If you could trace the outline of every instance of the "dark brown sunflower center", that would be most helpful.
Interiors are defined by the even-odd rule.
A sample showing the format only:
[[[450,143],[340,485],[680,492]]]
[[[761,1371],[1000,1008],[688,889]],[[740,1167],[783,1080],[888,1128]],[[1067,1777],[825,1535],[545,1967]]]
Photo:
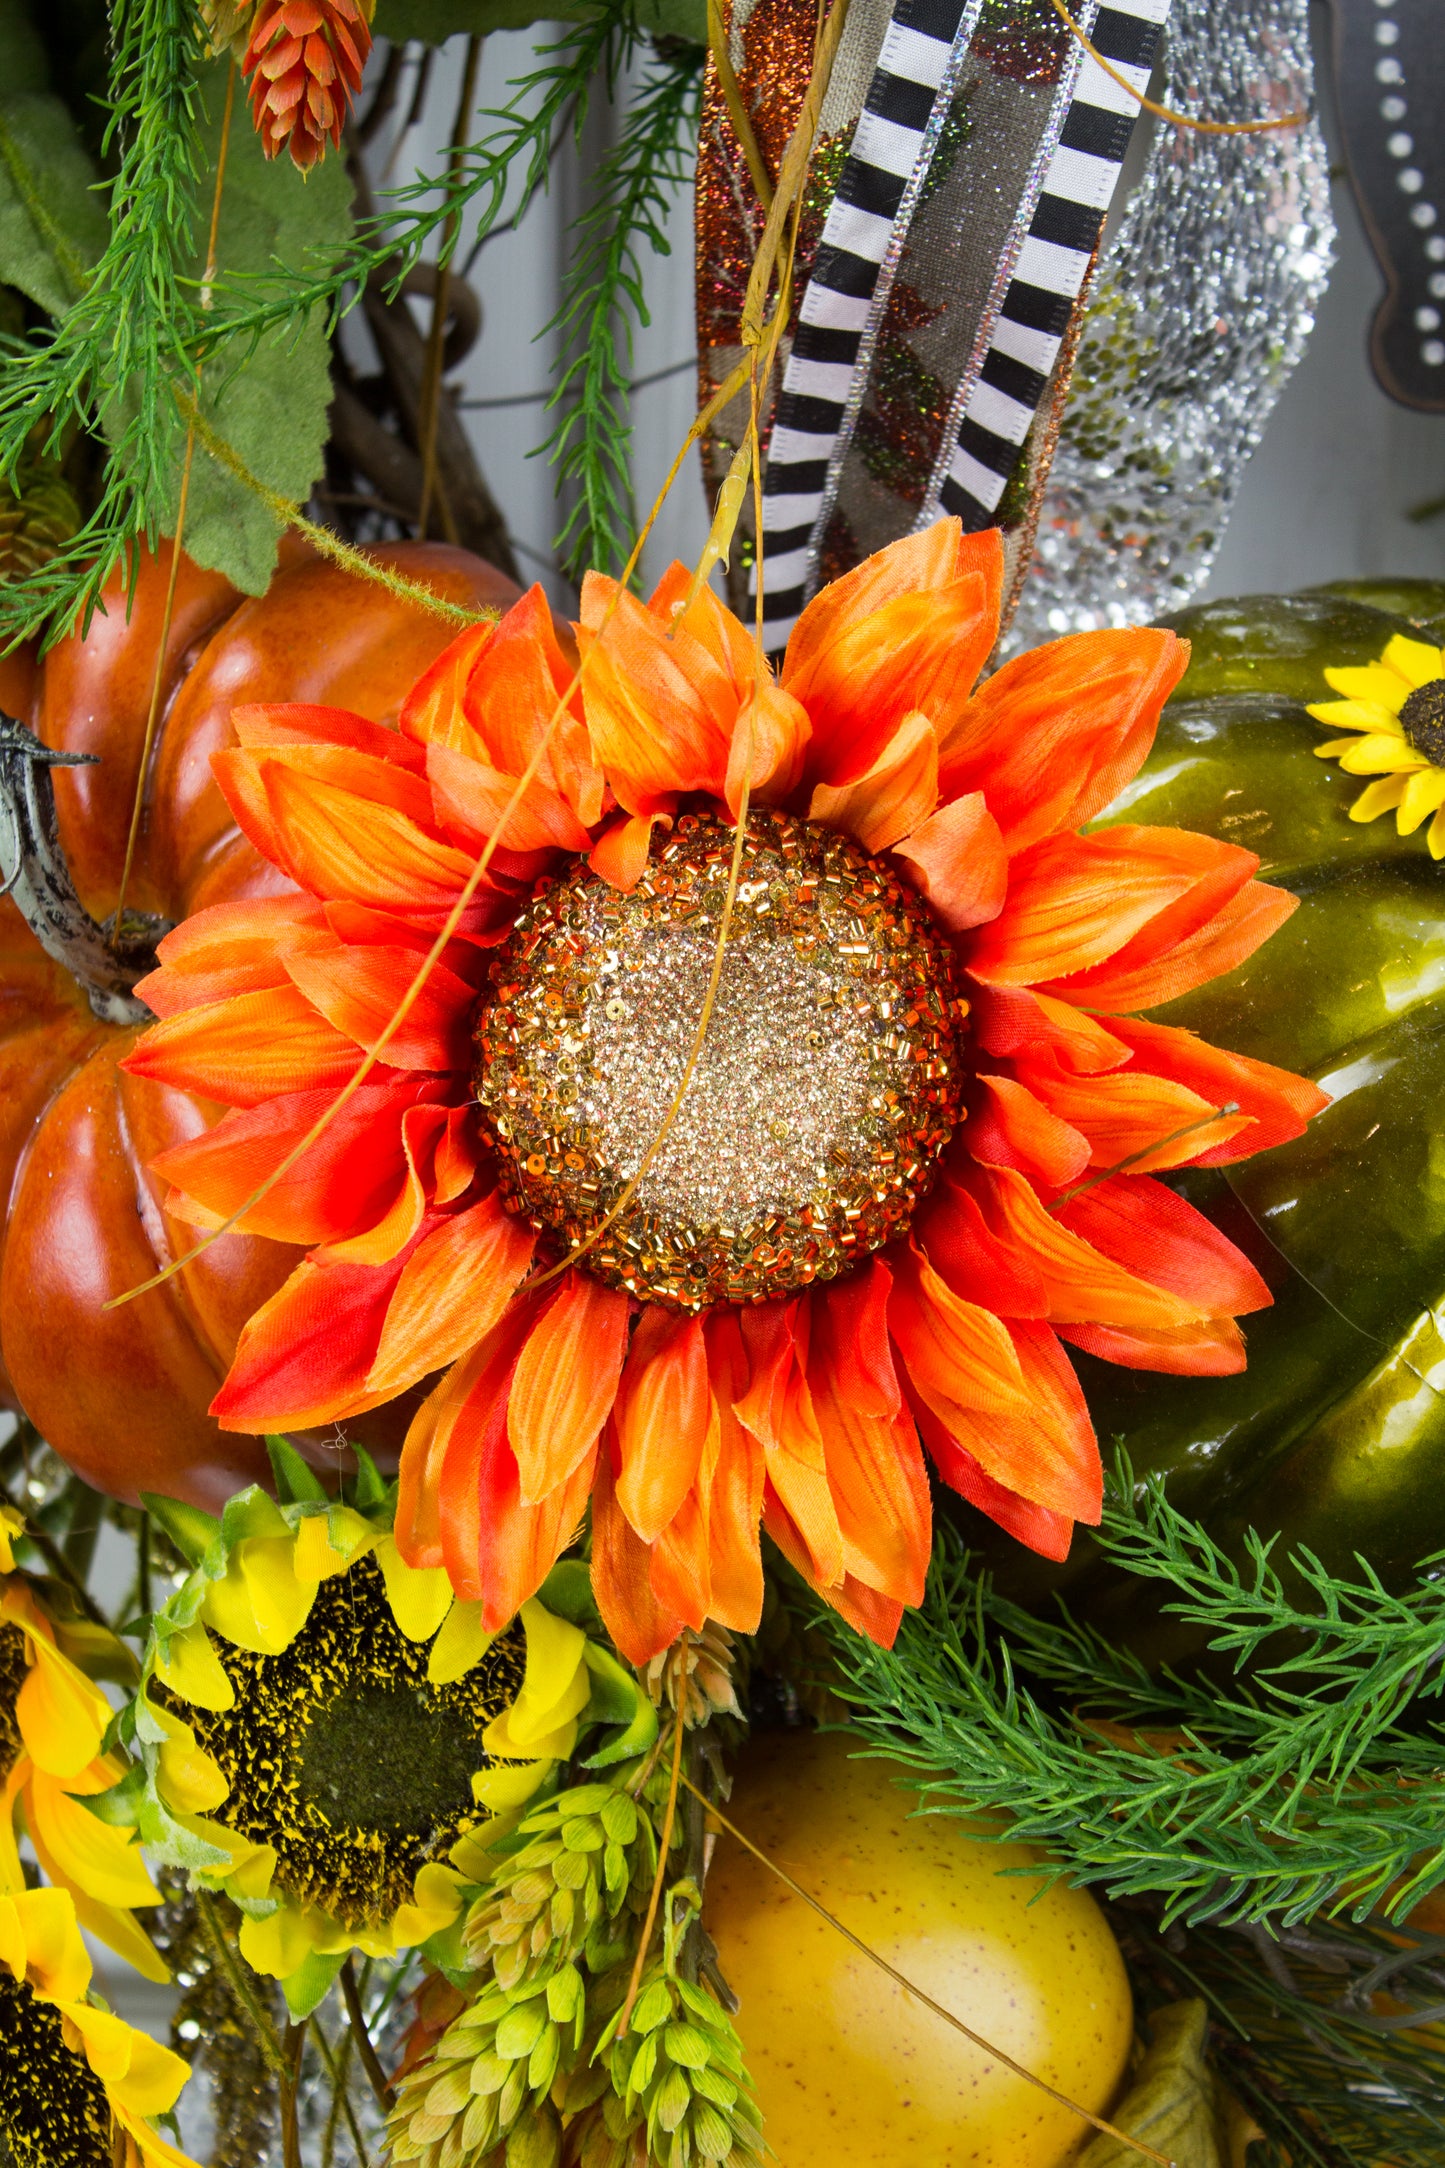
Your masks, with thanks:
[[[350,1928],[385,1921],[411,1896],[419,1867],[444,1856],[459,1836],[487,1817],[472,1797],[471,1775],[492,1765],[482,1743],[487,1724],[516,1698],[525,1671],[525,1639],[519,1625],[497,1639],[480,1664],[449,1685],[433,1686],[426,1677],[430,1643],[408,1641],[394,1622],[379,1569],[369,1557],[322,1583],[307,1623],[283,1652],[260,1656],[217,1641],[218,1653],[237,1693],[234,1708],[216,1714],[170,1699],[227,1776],[232,1790],[216,1817],[251,1841],[276,1848],[276,1885],[302,1903],[314,1903]]]
[[[28,1670],[26,1642],[21,1630],[12,1624],[0,1625],[0,1789],[4,1784],[23,1749],[15,1713],[18,1696]]]
[[[1406,737],[1413,748],[1434,764],[1445,767],[1445,677],[1428,682],[1411,692],[1402,705],[1399,718]]]
[[[846,1269],[905,1229],[959,1117],[961,1081],[951,950],[921,900],[846,837],[769,810],[750,816],[730,931],[708,1029],[674,1121],[652,1151],[683,1084],[712,978],[734,844],[731,824],[708,815],[683,814],[631,893],[623,896],[580,863],[529,906],[497,959],[478,1020],[476,1091],[497,1148],[506,1203],[574,1250],[618,1211],[583,1263],[604,1282],[683,1308],[766,1299]]]
[[[111,2168],[110,2110],[104,2088],[82,2056],[65,2045],[61,2016],[54,2006],[37,1998],[32,1989],[0,1965],[0,2163],[5,2168]]]

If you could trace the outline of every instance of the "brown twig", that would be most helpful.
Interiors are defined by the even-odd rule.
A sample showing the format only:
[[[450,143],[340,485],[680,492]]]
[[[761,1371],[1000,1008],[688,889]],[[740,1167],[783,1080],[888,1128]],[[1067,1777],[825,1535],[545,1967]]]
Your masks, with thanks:
[[[285,2046],[285,2069],[280,2078],[282,2121],[283,2168],[303,2168],[299,2124],[299,2085],[306,2038],[310,2027],[309,2018],[288,2025]]]
[[[367,2026],[355,1975],[352,1955],[348,1953],[339,1976],[342,1992],[355,2045],[375,2097],[384,2114],[389,2114],[396,2104],[396,2094],[379,2060]]]
[[[417,531],[425,536],[436,477],[437,426],[451,261],[460,232],[460,212],[452,212],[444,225],[437,258],[437,281],[429,330],[422,398],[420,441],[422,478]],[[468,40],[461,90],[452,134],[448,167],[448,185],[454,188],[459,178],[474,104],[483,40],[482,35],[472,34]],[[447,539],[456,541],[454,532]]]
[[[266,2063],[284,2088],[288,2067],[286,2054],[273,2020],[265,2010],[246,1975],[247,1969],[226,1933],[212,1894],[201,1887],[194,1891],[199,1917],[231,1987],[250,2020]]]
[[[314,2029],[314,2037],[325,2066],[332,2091],[332,2111],[333,2119],[338,2109],[344,2114],[357,2156],[358,2168],[370,2168],[364,2140],[347,2087],[345,2064],[354,2035],[349,2031],[343,2043],[342,2054],[339,2059],[321,2025],[317,2024]]]

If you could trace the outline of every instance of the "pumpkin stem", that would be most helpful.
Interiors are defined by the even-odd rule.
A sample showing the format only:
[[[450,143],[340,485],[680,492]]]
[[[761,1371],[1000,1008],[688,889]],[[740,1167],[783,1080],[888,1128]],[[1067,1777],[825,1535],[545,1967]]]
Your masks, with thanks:
[[[85,991],[96,1017],[109,1024],[134,1025],[150,1021],[152,1013],[133,993],[134,985],[154,967],[156,945],[170,923],[150,914],[125,911],[119,931],[92,918],[77,895],[60,842],[51,771],[54,767],[94,764],[96,756],[57,751],[44,745],[24,724],[0,711],[0,896],[9,896],[48,955],[66,969]]]

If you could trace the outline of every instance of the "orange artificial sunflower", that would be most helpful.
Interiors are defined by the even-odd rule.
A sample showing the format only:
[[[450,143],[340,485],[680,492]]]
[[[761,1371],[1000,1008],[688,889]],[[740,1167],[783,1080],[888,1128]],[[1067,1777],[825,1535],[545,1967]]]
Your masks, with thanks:
[[[1235,967],[1295,908],[1244,849],[1183,831],[1123,825],[1081,834],[1139,769],[1188,650],[1167,630],[1080,633],[1010,661],[975,689],[999,625],[1001,541],[945,521],[870,558],[807,607],[775,680],[737,619],[675,566],[646,605],[595,575],[582,594],[580,690],[539,591],[457,639],[411,692],[394,732],[335,709],[242,707],[215,771],[240,824],[296,892],[207,910],[168,935],[144,994],[159,1016],[128,1065],[231,1106],[213,1131],[162,1156],[173,1211],[204,1229],[231,1215],[304,1136],[387,1026],[489,839],[500,839],[486,877],[376,1069],[241,1225],[311,1252],[247,1327],[213,1411],[225,1427],[259,1432],[343,1420],[440,1373],[406,1440],[396,1536],[412,1564],[439,1565],[496,1629],[534,1592],[591,1505],[593,1581],[618,1647],[640,1661],[706,1619],[752,1631],[763,1599],[759,1525],[844,1616],[883,1642],[922,1592],[931,1541],[926,1451],[941,1477],[1036,1550],[1057,1558],[1101,1508],[1101,1459],[1064,1342],[1132,1367],[1212,1375],[1244,1365],[1237,1318],[1271,1299],[1251,1264],[1157,1175],[1236,1160],[1295,1136],[1324,1101],[1311,1083],[1135,1015]],[[729,934],[695,1071],[686,1069],[714,972],[745,774],[751,791]],[[561,703],[561,718],[504,829],[498,823]]]

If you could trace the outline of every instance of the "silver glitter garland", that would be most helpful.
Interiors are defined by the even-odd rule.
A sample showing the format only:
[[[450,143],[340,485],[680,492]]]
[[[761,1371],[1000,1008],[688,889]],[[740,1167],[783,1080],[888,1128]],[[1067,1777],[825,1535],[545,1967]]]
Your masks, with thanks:
[[[1008,637],[1010,653],[1072,630],[1143,623],[1185,603],[1207,577],[1247,462],[1276,400],[1303,352],[1334,256],[1326,148],[1315,118],[1296,129],[1220,137],[1158,123],[1145,169],[1105,256],[1090,303],[1069,401],[1039,523],[1036,558]],[[1165,55],[1162,102],[1208,119],[1248,119],[1313,106],[1307,0],[1175,0]]]

